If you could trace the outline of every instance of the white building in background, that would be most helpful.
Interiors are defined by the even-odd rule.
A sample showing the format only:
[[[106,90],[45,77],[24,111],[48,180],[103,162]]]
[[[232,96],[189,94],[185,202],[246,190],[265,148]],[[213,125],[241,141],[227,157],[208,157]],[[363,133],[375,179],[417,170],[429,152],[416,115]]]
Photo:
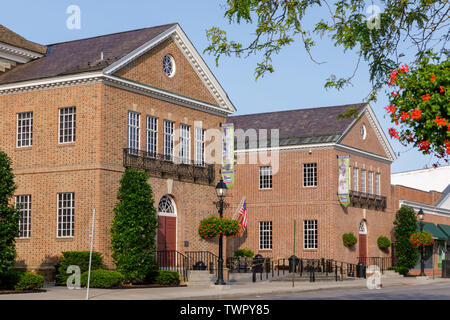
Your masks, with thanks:
[[[449,186],[450,182],[450,165],[435,168],[431,168],[395,173],[391,173],[391,184],[396,185],[401,185],[425,191],[436,191],[440,192],[445,193],[444,190]],[[448,198],[447,201],[450,201]]]

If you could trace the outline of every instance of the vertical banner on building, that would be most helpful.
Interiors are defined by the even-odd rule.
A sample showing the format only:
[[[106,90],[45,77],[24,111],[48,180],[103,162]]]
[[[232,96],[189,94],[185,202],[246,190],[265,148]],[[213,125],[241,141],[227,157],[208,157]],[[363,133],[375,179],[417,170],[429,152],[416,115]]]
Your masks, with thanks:
[[[234,124],[228,123],[230,124],[223,124],[222,127],[223,148],[222,155],[222,164],[221,175],[224,182],[227,186],[229,190],[234,184],[234,178],[235,180],[234,173]]]
[[[338,156],[338,197],[341,204],[345,207],[349,206],[350,202],[349,189],[349,156]]]

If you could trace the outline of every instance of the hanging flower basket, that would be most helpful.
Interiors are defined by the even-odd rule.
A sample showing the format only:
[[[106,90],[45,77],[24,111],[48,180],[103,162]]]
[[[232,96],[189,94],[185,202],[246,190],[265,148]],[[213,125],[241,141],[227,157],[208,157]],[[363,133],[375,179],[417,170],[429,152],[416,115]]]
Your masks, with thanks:
[[[425,231],[421,231],[423,232],[418,232],[411,234],[410,239],[410,243],[414,246],[416,247],[427,246],[431,245],[433,242],[433,238],[431,234]]]
[[[238,234],[241,229],[241,225],[237,221],[229,219],[223,218],[221,219],[217,217],[213,216],[208,218],[203,219],[200,223],[199,230],[199,234],[201,239],[213,239],[219,236],[223,233],[224,236],[234,236]]]
[[[357,242],[357,240],[356,236],[352,233],[345,233],[343,236],[343,240],[344,246],[349,247],[350,247],[354,246]]]
[[[391,246],[391,242],[388,238],[384,236],[380,236],[379,238],[378,236],[377,243],[378,247],[383,250],[387,249]]]

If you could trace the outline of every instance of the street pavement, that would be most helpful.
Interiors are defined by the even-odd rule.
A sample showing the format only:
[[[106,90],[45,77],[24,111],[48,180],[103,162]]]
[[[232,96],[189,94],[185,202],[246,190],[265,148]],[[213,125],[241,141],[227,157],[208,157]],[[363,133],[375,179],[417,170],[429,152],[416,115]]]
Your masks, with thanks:
[[[399,299],[414,299],[414,291],[417,295],[417,290],[410,290],[411,286],[416,286],[430,299],[450,299],[450,279],[437,278],[433,279],[427,279],[410,277],[402,278],[382,278],[382,286],[380,290],[367,288],[366,279],[357,280],[317,282],[313,283],[307,282],[296,282],[293,288],[291,282],[275,282],[235,283],[223,286],[187,287],[174,287],[123,289],[90,289],[89,300],[174,300],[179,299],[183,300],[254,299],[276,299],[280,300],[299,299]],[[0,300],[86,300],[86,289],[70,290],[65,287],[46,285],[45,292],[20,294],[0,294]]]

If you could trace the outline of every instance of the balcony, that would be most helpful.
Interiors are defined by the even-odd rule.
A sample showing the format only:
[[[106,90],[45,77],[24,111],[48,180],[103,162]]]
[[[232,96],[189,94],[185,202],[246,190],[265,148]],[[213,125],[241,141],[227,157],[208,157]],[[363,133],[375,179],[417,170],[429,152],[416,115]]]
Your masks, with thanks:
[[[172,178],[177,180],[209,185],[213,185],[215,181],[215,170],[213,164],[199,163],[166,155],[157,154],[133,149],[124,149],[123,164],[125,168],[143,169],[147,171],[150,176],[161,178]]]
[[[387,205],[387,200],[385,196],[375,195],[351,190],[349,193],[350,197],[351,205],[354,206],[358,205],[362,207],[363,206],[372,207],[376,209],[385,210]]]

